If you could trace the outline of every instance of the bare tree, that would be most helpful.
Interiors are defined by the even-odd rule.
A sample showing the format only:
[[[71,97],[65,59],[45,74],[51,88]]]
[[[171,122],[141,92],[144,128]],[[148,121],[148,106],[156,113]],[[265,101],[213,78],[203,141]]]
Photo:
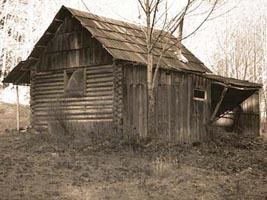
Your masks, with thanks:
[[[263,84],[263,89],[260,96],[261,104],[261,111],[265,113],[265,119],[267,112],[267,53],[267,42],[266,38],[267,22],[267,15],[263,13],[264,14],[258,14],[252,13],[253,16],[244,18],[236,22],[234,27],[227,23],[224,33],[217,36],[218,43],[218,47],[214,54],[214,59],[215,65],[214,70],[217,74],[230,77],[246,80]]]
[[[154,94],[155,84],[157,80],[157,75],[159,68],[162,65],[161,60],[164,55],[164,53],[170,49],[174,49],[178,59],[183,62],[188,62],[182,54],[181,47],[181,41],[191,36],[199,30],[201,26],[205,23],[215,9],[216,5],[218,4],[218,0],[210,1],[203,1],[209,4],[210,8],[204,12],[205,16],[201,21],[197,27],[190,33],[183,37],[183,25],[187,14],[190,13],[195,12],[199,5],[195,6],[197,2],[202,2],[202,0],[186,0],[183,5],[180,1],[181,9],[177,11],[173,16],[170,12],[170,7],[168,4],[168,0],[138,0],[139,5],[142,12],[143,13],[139,15],[145,20],[145,25],[143,29],[146,39],[146,49],[147,59],[146,63],[147,67],[147,82],[148,104],[148,135],[152,136],[154,132],[155,100]],[[155,58],[153,53],[155,49],[159,47],[160,45],[160,53],[159,57]],[[172,36],[176,33],[177,37]]]
[[[41,0],[2,0],[0,3],[0,86],[2,83],[2,81],[6,74],[21,60],[26,58],[29,53],[45,27],[48,25],[50,19],[48,19],[45,11],[56,12],[57,8],[53,5],[47,3]],[[42,23],[40,26],[40,22]]]

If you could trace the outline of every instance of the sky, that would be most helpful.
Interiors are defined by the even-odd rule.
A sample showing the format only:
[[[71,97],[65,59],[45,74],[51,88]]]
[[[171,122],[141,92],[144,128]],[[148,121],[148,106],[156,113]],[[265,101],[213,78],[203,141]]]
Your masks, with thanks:
[[[209,20],[195,34],[182,42],[208,66],[213,65],[212,59],[212,55],[216,46],[217,40],[221,33],[223,33],[226,27],[230,24],[233,29],[241,18],[250,18],[257,14],[266,12],[267,8],[267,0],[221,0],[219,5]],[[81,10],[88,11],[103,16],[135,23],[140,24],[140,20],[138,17],[140,12],[138,6],[137,0],[64,0],[49,0],[51,3],[52,9],[54,13],[63,5]],[[206,15],[201,13],[210,9],[211,5],[207,3],[202,3],[200,7],[198,3],[196,3],[196,9],[186,17],[185,24],[185,35],[192,32],[201,22]],[[179,10],[184,7],[184,5],[187,0],[168,0],[168,4],[170,8],[170,13],[174,15]],[[47,23],[49,24],[53,17],[52,13],[47,13]],[[205,0],[208,2],[212,0]]]

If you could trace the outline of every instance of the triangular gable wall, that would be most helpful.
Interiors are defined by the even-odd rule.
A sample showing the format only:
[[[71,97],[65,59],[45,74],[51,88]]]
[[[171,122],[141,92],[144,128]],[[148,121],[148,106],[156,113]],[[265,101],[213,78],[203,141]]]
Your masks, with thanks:
[[[79,21],[73,18],[71,14],[67,14],[61,22],[61,24],[54,34],[54,37],[49,40],[43,47],[44,48],[43,52],[36,56],[39,60],[37,70],[40,71],[55,70],[65,68],[80,67],[92,65],[107,64],[112,63],[112,57],[102,46],[96,39],[92,38],[92,36],[79,22]]]

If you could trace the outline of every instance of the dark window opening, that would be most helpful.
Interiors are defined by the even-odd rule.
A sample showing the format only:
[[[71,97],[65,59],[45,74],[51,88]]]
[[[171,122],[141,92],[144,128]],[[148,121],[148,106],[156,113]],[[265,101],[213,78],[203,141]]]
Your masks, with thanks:
[[[206,98],[206,91],[198,89],[195,89],[194,92],[194,99],[197,100],[205,100]]]
[[[65,71],[65,86],[64,90],[65,94],[65,97],[83,97],[85,93],[85,84],[86,86],[85,80],[85,76],[84,69],[77,69],[73,71]]]

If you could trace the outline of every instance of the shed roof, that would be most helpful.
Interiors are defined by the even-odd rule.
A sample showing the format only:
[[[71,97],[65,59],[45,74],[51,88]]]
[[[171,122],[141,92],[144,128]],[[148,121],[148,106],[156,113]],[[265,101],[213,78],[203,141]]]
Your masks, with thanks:
[[[232,78],[225,77],[213,74],[205,74],[204,76],[209,79],[213,80],[214,85],[215,84],[219,84],[228,87],[234,88],[240,90],[257,90],[261,88],[262,86],[261,84],[249,82],[249,81]]]

